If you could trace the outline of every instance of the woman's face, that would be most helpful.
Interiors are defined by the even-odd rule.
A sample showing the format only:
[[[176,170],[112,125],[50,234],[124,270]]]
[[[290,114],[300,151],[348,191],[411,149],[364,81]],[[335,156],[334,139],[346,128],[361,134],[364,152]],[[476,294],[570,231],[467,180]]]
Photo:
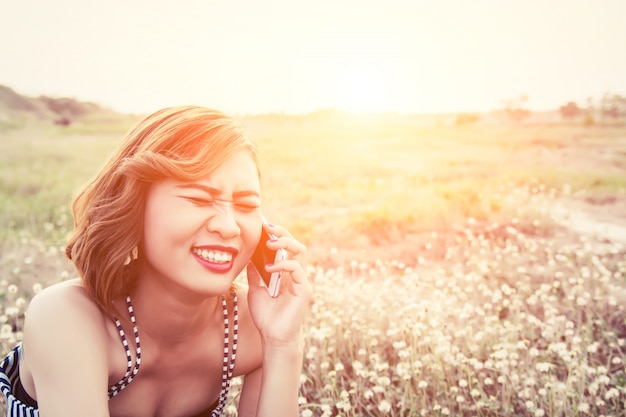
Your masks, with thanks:
[[[152,185],[147,196],[144,222],[144,251],[145,261],[140,275],[140,279],[161,280],[168,285],[172,284],[200,293],[220,294],[227,292],[233,281],[248,263],[260,238],[262,218],[261,207],[260,183],[256,164],[248,151],[240,151],[228,159],[208,177],[193,183],[185,183],[174,180],[161,181]]]

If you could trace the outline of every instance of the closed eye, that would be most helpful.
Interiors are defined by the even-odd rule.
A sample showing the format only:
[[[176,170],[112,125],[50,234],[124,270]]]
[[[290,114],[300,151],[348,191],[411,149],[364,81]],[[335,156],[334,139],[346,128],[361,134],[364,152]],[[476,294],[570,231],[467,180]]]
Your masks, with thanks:
[[[235,202],[234,205],[236,209],[243,211],[251,211],[255,210],[260,207],[258,204],[254,203],[241,203]]]
[[[201,207],[212,207],[219,206],[223,207],[232,204],[235,209],[239,211],[248,212],[254,211],[260,207],[259,203],[253,202],[235,202],[227,200],[221,200],[208,197],[182,196],[184,199],[192,203],[196,206]]]
[[[183,198],[197,206],[211,206],[215,205],[215,200],[211,198],[201,197],[183,197]]]

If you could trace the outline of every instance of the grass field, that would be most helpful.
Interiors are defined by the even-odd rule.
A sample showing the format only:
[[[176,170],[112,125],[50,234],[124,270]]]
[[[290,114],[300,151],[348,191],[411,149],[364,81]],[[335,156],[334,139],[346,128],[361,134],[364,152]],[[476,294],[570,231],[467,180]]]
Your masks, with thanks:
[[[485,122],[458,127],[444,119],[402,116],[350,117],[330,113],[303,117],[272,116],[244,118],[250,134],[261,147],[265,214],[272,222],[284,225],[309,246],[308,267],[316,288],[316,301],[306,329],[306,358],[302,376],[301,407],[303,416],[419,415],[506,416],[620,416],[626,411],[626,192],[626,127],[566,125],[562,123],[515,125]],[[63,255],[63,238],[72,226],[68,204],[74,191],[99,169],[129,126],[126,120],[105,125],[94,122],[65,129],[36,125],[0,130],[0,293],[2,350],[6,351],[20,340],[21,316],[31,297],[42,287],[75,274]],[[234,384],[234,405],[239,385]]]

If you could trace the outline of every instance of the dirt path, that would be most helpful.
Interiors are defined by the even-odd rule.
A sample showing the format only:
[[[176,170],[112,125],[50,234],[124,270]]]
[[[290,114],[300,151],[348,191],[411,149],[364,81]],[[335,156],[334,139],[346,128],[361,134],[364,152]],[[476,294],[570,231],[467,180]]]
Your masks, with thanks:
[[[626,197],[607,196],[603,198],[599,197],[583,199],[570,198],[561,200],[547,206],[547,211],[554,220],[578,234],[602,241],[609,241],[626,245]]]

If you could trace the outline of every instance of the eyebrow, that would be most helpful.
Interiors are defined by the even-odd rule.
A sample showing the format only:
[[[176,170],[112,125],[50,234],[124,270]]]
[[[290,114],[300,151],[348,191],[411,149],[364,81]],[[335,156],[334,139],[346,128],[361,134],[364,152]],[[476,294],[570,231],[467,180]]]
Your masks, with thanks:
[[[213,196],[218,196],[222,193],[221,190],[208,186],[196,183],[183,183],[175,185],[176,188],[185,189],[197,189],[205,192]],[[253,190],[242,190],[233,192],[233,198],[242,197],[246,197],[251,196],[256,197],[260,197],[259,193]]]

